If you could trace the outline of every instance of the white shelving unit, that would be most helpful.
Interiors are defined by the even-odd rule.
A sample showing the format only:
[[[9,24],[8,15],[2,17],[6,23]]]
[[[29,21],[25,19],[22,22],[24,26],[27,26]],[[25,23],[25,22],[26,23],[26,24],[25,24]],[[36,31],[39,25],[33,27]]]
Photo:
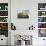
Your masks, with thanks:
[[[0,45],[8,45],[8,25],[9,21],[8,23],[9,18],[8,13],[8,3],[2,3],[4,2],[0,3],[0,37],[1,35],[0,40]]]
[[[1,11],[9,11],[7,10],[0,10]]]
[[[46,11],[46,9],[44,10],[37,10],[40,11]]]
[[[46,23],[46,22],[37,22],[40,23]]]
[[[46,15],[42,16],[37,16],[40,17],[46,17]]]
[[[7,34],[6,34],[8,38],[8,23],[9,23],[8,20],[9,19],[8,16],[8,3],[0,3],[0,29],[1,27],[0,31],[2,28],[2,31],[6,29],[7,33]],[[4,29],[3,30],[3,28],[4,28]],[[0,34],[1,34],[1,33],[0,32]],[[5,33],[4,32],[4,34],[5,34]],[[3,35],[3,34],[2,33],[2,35]]]
[[[44,34],[40,34],[40,31],[45,31],[46,34],[46,3],[38,3],[38,31],[41,36],[40,37],[46,37],[46,35]],[[43,9],[40,9],[41,8]],[[42,36],[42,35],[43,35],[44,36]]]
[[[8,23],[8,20],[7,22],[8,18],[8,3],[0,3],[0,16],[1,20],[0,18],[0,23],[6,23],[4,22]],[[7,19],[6,19],[6,18],[7,18]]]

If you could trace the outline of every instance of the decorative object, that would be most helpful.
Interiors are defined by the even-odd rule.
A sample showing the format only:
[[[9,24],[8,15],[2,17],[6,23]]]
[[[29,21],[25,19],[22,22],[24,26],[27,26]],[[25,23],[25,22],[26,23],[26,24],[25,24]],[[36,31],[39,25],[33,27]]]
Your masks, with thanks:
[[[46,29],[39,29],[39,37],[46,37]]]
[[[8,3],[0,3],[0,10],[8,10]]]
[[[5,6],[5,10],[8,10],[8,6]]]
[[[3,30],[8,30],[8,23],[0,23],[0,29]]]
[[[16,26],[12,23],[11,24],[11,30],[16,30]]]
[[[45,10],[46,8],[46,3],[38,3],[38,10]]]
[[[35,27],[32,25],[30,27],[29,25],[29,30],[34,30]]]
[[[5,37],[8,37],[8,23],[0,23],[0,35],[5,35]]]
[[[38,22],[46,22],[46,17],[38,17]]]
[[[46,23],[39,23],[38,26],[38,28],[46,28]]]
[[[46,11],[38,11],[38,16],[46,16]]]
[[[8,11],[0,11],[0,16],[8,16]]]
[[[7,19],[9,18],[5,17],[0,17],[0,22],[8,22]]]
[[[45,15],[45,12],[42,12],[42,15]]]

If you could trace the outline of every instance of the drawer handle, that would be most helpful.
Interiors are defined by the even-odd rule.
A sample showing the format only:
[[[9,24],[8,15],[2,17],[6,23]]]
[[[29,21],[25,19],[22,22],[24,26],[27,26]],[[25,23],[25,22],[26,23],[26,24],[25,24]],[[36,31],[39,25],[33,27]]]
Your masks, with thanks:
[[[45,40],[44,38],[43,40]]]
[[[1,40],[3,40],[2,38]]]

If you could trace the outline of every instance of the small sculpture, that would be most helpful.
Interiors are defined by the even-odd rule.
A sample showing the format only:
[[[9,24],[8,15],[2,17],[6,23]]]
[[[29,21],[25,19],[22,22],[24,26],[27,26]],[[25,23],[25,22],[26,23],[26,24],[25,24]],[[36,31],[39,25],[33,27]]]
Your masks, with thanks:
[[[16,26],[13,25],[13,23],[11,23],[11,30],[16,30]]]
[[[35,27],[33,25],[29,27],[29,30],[34,30]]]

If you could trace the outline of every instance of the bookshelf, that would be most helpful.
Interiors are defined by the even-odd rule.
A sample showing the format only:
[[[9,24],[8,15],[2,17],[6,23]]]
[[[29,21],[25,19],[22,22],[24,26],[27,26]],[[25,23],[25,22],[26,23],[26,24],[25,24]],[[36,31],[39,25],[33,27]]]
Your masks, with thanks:
[[[5,35],[5,37],[8,37],[8,3],[0,3],[0,35]]]
[[[38,3],[38,27],[39,37],[46,37],[46,3]]]

